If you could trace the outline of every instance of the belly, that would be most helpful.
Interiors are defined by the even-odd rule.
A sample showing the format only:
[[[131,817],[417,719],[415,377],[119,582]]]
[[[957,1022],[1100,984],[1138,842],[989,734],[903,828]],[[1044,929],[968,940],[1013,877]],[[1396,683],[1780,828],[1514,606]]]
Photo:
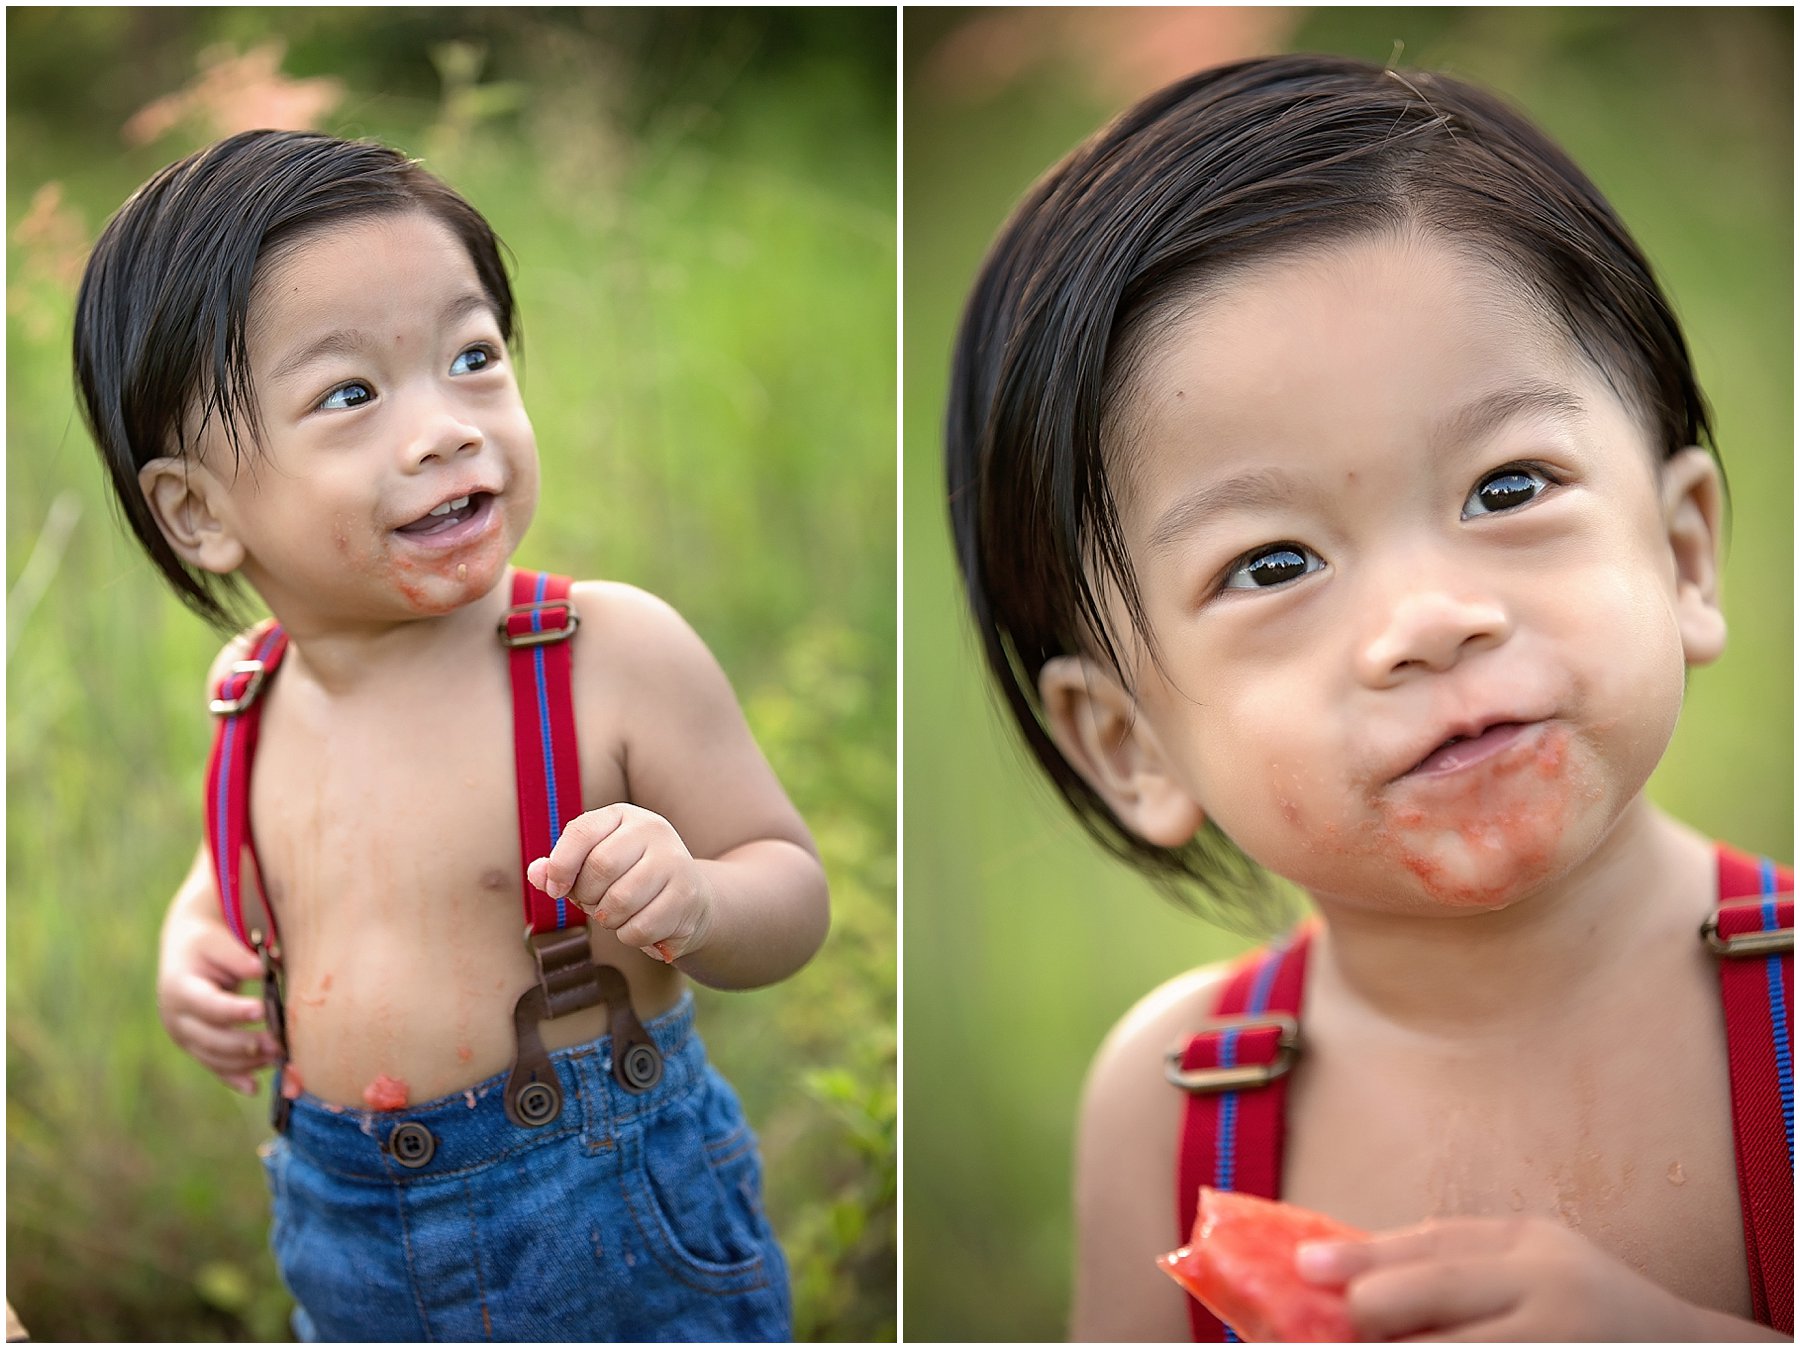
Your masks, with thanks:
[[[536,969],[522,939],[522,913],[516,895],[509,903],[443,904],[436,915],[350,905],[294,904],[287,907],[312,913],[311,921],[283,922],[287,1027],[293,1073],[307,1092],[333,1105],[390,1108],[458,1093],[510,1068],[515,1051],[513,1005],[536,981]],[[645,1021],[676,1004],[684,981],[677,971],[617,942],[610,933],[590,925],[590,944],[595,960],[621,968],[630,986],[634,1011]],[[604,1004],[541,1023],[542,1040],[551,1050],[591,1039],[607,1030],[608,1009]]]

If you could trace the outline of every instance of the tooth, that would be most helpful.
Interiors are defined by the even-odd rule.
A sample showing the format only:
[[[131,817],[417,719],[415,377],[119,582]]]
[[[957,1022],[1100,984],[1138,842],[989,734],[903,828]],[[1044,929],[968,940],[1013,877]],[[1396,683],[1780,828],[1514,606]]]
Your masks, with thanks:
[[[429,512],[429,516],[441,516],[449,513],[454,510],[460,510],[466,508],[469,503],[469,497],[465,496],[445,503]]]

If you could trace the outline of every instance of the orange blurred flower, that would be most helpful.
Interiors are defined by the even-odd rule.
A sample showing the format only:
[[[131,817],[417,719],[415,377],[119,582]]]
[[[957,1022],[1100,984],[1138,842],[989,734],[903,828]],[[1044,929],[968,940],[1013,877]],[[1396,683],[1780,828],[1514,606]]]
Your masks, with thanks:
[[[344,97],[344,83],[332,77],[293,79],[280,72],[286,42],[275,37],[241,54],[229,45],[210,46],[199,54],[200,73],[181,90],[158,99],[139,110],[125,124],[121,132],[127,143],[138,147],[153,142],[184,123],[198,124],[211,140],[254,129],[315,130]]]

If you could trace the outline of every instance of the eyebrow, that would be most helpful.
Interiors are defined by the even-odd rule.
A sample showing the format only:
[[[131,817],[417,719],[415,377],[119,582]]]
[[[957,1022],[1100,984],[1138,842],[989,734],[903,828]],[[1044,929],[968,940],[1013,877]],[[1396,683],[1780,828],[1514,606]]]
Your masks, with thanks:
[[[1567,422],[1586,422],[1586,408],[1577,394],[1563,386],[1543,381],[1535,381],[1494,391],[1476,399],[1441,421],[1433,431],[1428,442],[1434,456],[1483,439],[1511,420],[1529,414],[1545,414]]]
[[[365,353],[372,345],[366,333],[359,329],[339,328],[326,332],[282,361],[270,375],[271,382],[281,382],[307,366],[328,357],[353,356]],[[439,326],[450,327],[478,311],[493,312],[493,306],[485,295],[476,291],[465,291],[450,300],[439,313]]]
[[[1266,467],[1202,486],[1168,507],[1151,528],[1146,547],[1156,553],[1197,532],[1214,517],[1238,510],[1254,510],[1285,504],[1303,493],[1298,479],[1283,470]],[[1569,421],[1586,421],[1586,408],[1572,390],[1547,382],[1532,382],[1484,394],[1443,419],[1431,432],[1428,443],[1434,457],[1483,439],[1513,419],[1529,414],[1547,414]]]
[[[1271,468],[1251,471],[1200,487],[1182,498],[1162,513],[1150,532],[1146,547],[1153,552],[1160,552],[1179,540],[1195,533],[1213,517],[1236,510],[1252,510],[1282,503],[1291,499],[1299,492],[1299,485],[1293,476],[1281,470]]]

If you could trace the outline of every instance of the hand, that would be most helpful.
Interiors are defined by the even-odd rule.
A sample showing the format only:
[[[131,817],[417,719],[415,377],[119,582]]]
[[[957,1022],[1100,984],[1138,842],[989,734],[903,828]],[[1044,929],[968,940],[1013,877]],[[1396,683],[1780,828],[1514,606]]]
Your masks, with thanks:
[[[1344,1287],[1350,1316],[1362,1340],[1497,1341],[1666,1341],[1710,1337],[1694,1333],[1703,1313],[1554,1221],[1532,1218],[1438,1220],[1354,1242],[1303,1243],[1296,1259],[1300,1274],[1310,1282]]]
[[[157,986],[157,1004],[164,1026],[175,1043],[238,1092],[251,1096],[256,1092],[255,1072],[275,1062],[280,1051],[273,1037],[260,1027],[264,1014],[262,999],[238,994],[243,982],[261,977],[260,958],[242,946],[220,921],[175,919],[164,928]]]
[[[568,824],[548,857],[534,860],[527,869],[528,880],[553,898],[569,898],[599,924],[615,932],[623,943],[668,963],[703,947],[711,930],[715,896],[702,871],[671,824],[660,815],[627,803],[618,803],[579,816]]]

